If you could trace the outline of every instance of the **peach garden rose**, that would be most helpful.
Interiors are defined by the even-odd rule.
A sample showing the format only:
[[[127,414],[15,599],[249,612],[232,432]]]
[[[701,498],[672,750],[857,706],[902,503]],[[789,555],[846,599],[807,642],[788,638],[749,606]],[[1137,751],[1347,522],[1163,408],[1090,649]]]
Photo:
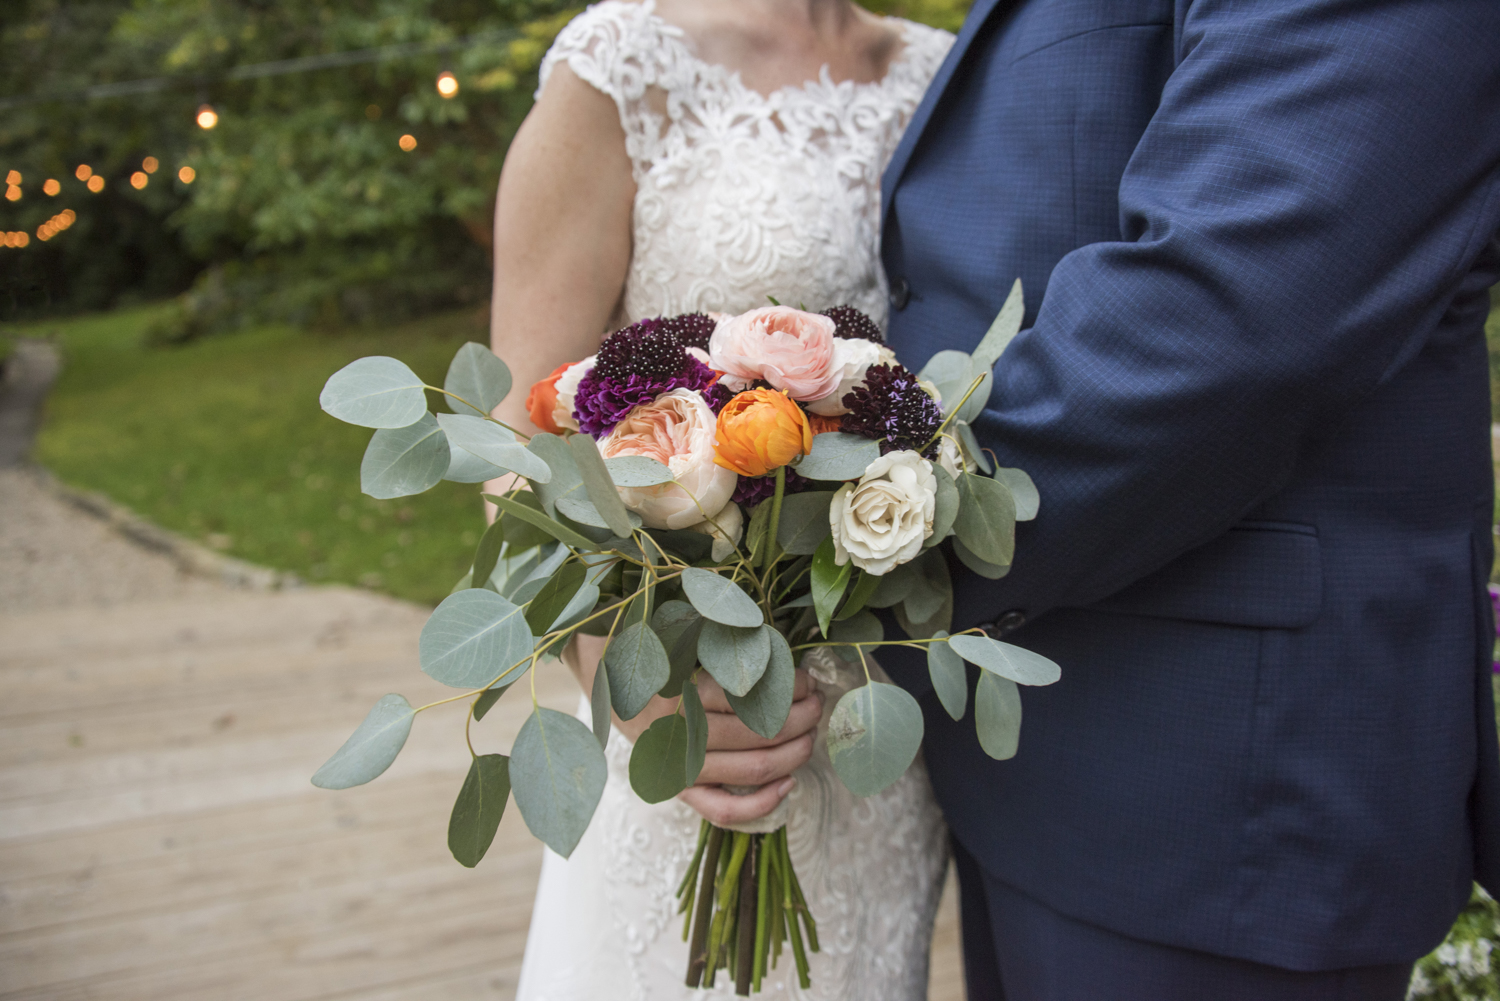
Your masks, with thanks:
[[[598,445],[605,458],[630,455],[646,456],[667,465],[677,482],[648,487],[618,489],[626,506],[637,513],[647,527],[659,529],[686,529],[717,515],[726,507],[738,481],[736,474],[715,462],[715,415],[699,394],[684,388],[664,393],[651,403],[635,407]]]

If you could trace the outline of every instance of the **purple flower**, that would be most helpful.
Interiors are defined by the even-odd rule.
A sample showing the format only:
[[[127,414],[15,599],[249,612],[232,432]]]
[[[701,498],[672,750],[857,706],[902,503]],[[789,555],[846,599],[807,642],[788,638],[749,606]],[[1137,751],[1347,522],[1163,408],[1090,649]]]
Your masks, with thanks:
[[[682,371],[669,377],[653,374],[630,374],[623,380],[600,374],[597,364],[580,382],[575,395],[574,414],[582,431],[598,439],[606,435],[637,406],[653,401],[662,394],[678,388],[686,388],[701,392],[709,388],[716,376],[711,368],[688,356]]]
[[[867,372],[864,385],[857,387],[843,398],[842,403],[850,411],[842,417],[840,429],[845,432],[880,441],[882,454],[897,450],[920,451],[927,459],[935,458],[938,446],[927,447],[942,422],[941,408],[918,383],[916,376],[900,364],[872,366]]]
[[[834,320],[836,327],[834,337],[845,339],[866,339],[878,344],[884,344],[884,338],[878,326],[864,313],[852,306],[846,305],[839,305],[823,311],[822,314]]]

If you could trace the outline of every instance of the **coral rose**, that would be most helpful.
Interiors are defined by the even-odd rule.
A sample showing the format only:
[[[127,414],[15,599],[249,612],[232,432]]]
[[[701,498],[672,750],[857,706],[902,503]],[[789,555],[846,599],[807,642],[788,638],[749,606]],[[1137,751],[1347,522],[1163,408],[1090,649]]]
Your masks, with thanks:
[[[774,388],[784,390],[795,400],[810,401],[826,397],[838,387],[844,372],[834,364],[834,321],[828,317],[781,306],[759,308],[718,323],[709,343],[710,365],[725,374],[730,385],[739,387],[761,379]]]
[[[811,450],[812,434],[806,414],[786,394],[766,389],[757,389],[738,394],[726,403],[718,417],[716,433],[716,463],[743,476],[763,476]]]
[[[685,530],[711,517],[717,517],[729,502],[738,480],[735,473],[717,464],[714,449],[715,416],[700,394],[690,389],[675,389],[660,396],[653,402],[635,407],[598,445],[605,458],[629,455],[647,456],[667,466],[677,482],[647,487],[618,489],[626,507],[637,513],[648,528]]]
[[[555,422],[554,413],[558,400],[557,381],[573,363],[564,363],[556,368],[549,376],[533,384],[526,400],[526,406],[530,420],[540,430],[554,434],[560,434],[562,430]]]

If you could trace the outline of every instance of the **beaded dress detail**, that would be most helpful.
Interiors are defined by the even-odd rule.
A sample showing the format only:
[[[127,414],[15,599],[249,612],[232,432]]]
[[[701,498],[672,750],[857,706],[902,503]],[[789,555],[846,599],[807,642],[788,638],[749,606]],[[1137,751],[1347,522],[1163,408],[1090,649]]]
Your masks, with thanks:
[[[883,79],[872,83],[834,82],[825,68],[817,79],[762,95],[746,86],[736,71],[701,60],[687,34],[655,15],[653,4],[606,0],[589,8],[562,31],[541,65],[542,85],[559,62],[616,103],[637,188],[633,213],[633,253],[623,297],[628,320],[697,311],[740,312],[766,304],[766,296],[811,309],[853,304],[885,327],[888,293],[878,257],[880,175],[954,37],[945,32],[898,20],[904,43]],[[875,797],[854,798],[832,772],[823,738],[829,712],[841,692],[863,682],[863,675],[829,655],[810,665],[827,699],[813,759],[801,769],[786,804],[789,846],[821,938],[822,952],[810,956],[812,988],[801,990],[789,954],[765,977],[763,996],[824,1001],[916,1001],[926,997],[931,930],[947,862],[946,832],[920,757],[900,780]],[[721,973],[712,991],[684,987],[688,951],[674,893],[695,847],[700,818],[679,800],[649,806],[635,796],[628,782],[629,742],[615,730],[606,749],[610,777],[590,827],[567,861],[547,850],[517,995],[518,1001],[655,1001],[734,997],[732,980]]]

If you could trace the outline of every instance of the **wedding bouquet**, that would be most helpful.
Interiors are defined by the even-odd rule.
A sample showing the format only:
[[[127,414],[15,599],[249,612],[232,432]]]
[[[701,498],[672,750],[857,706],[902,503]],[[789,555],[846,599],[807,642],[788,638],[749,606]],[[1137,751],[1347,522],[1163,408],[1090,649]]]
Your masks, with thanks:
[[[655,720],[632,747],[628,773],[635,792],[648,803],[665,802],[695,782],[706,757],[707,718],[696,688],[702,671],[719,683],[740,720],[767,739],[781,731],[792,705],[797,660],[821,648],[863,669],[865,684],[842,695],[831,712],[826,739],[833,768],[855,796],[877,794],[904,774],[922,743],[923,713],[910,693],[870,677],[869,654],[884,644],[924,648],[937,697],[955,720],[967,711],[966,661],[979,666],[974,717],[980,744],[995,759],[1015,754],[1022,715],[1017,685],[1050,685],[1060,674],[1051,660],[970,629],[951,635],[952,585],[939,543],[950,538],[957,558],[982,577],[1001,578],[1012,561],[1015,522],[1036,516],[1038,492],[1024,471],[993,467],[969,426],[989,397],[992,367],[1021,324],[1020,282],[974,353],[941,351],[916,375],[898,363],[870,318],[847,306],[816,313],[775,304],[737,316],[690,315],[643,320],[608,336],[593,357],[563,366],[532,388],[526,403],[539,433],[528,437],[490,416],[513,386],[506,364],[479,344],[460,348],[439,391],[392,357],[361,358],[330,377],[320,399],[325,412],[375,431],[361,466],[362,490],[380,499],[419,493],[446,479],[473,484],[515,473],[515,488],[487,496],[499,514],[478,545],[470,572],[432,614],[418,645],[422,670],[471,701],[470,721],[480,720],[514,683],[557,658],[577,632],[608,637],[590,696],[592,724],[536,705],[506,755],[475,755],[450,819],[449,846],[459,863],[476,866],[490,845],[510,794],[533,834],[566,857],[586,830],[605,785],[611,713],[630,720],[656,695],[675,701],[675,712]],[[767,834],[721,829],[705,822],[678,892],[690,947],[687,984],[708,987],[723,968],[748,995],[788,946],[804,988],[818,935],[790,862],[785,827]],[[398,756],[420,708],[395,693],[381,698],[346,743],[312,777],[317,786],[341,789],[373,780]],[[907,637],[887,640],[876,608],[889,608]],[[428,412],[426,391],[442,393],[451,413]]]

